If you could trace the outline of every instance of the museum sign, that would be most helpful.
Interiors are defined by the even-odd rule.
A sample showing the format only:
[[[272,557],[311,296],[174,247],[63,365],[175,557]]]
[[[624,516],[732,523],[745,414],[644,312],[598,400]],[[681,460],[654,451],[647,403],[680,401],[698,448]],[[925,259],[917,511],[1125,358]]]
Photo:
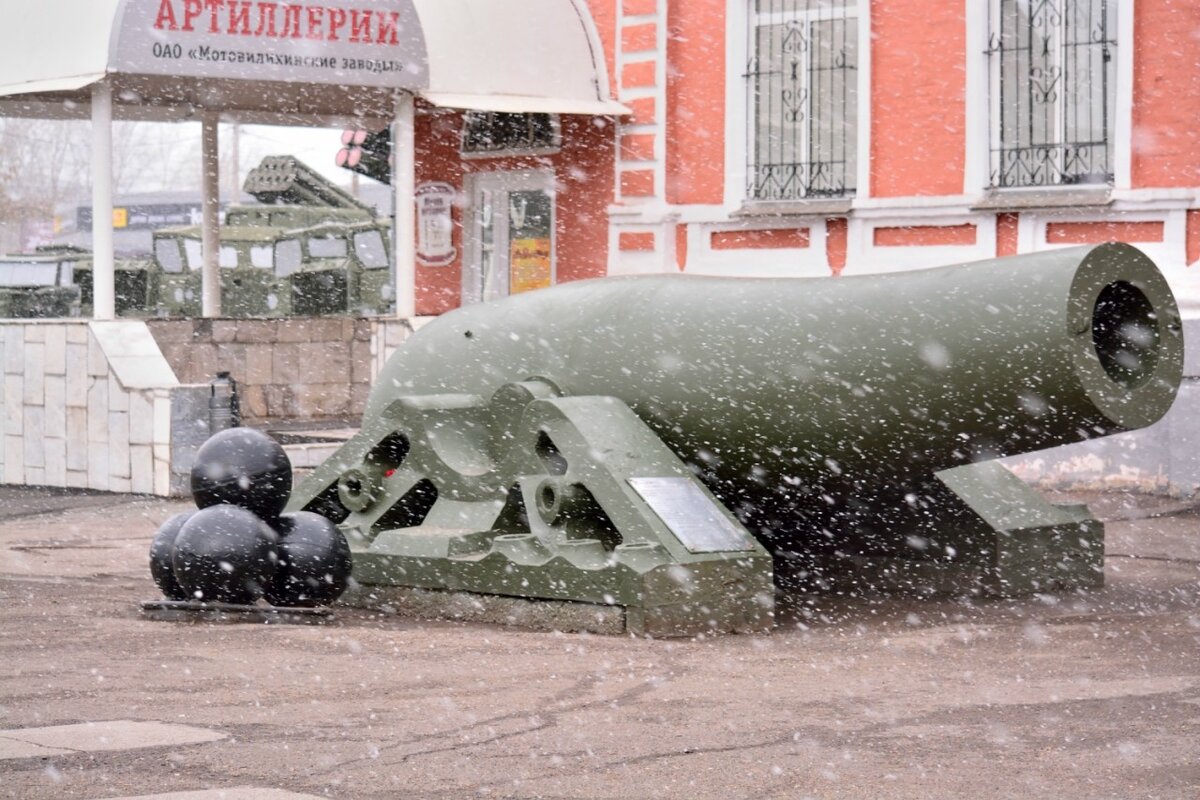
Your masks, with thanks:
[[[353,0],[347,4],[329,0],[306,2],[273,2],[269,0],[124,0],[116,33],[111,43],[110,64],[112,71],[133,74],[420,89],[428,85],[428,64],[423,33],[412,0]]]

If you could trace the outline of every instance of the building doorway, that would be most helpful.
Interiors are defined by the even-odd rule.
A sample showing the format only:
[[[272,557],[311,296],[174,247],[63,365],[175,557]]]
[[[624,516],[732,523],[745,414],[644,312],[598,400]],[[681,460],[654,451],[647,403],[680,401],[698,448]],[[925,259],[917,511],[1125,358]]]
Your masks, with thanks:
[[[463,272],[463,304],[483,302],[526,291],[551,286],[555,281],[555,214],[554,175],[549,171],[472,173],[465,178],[469,201],[466,257]]]

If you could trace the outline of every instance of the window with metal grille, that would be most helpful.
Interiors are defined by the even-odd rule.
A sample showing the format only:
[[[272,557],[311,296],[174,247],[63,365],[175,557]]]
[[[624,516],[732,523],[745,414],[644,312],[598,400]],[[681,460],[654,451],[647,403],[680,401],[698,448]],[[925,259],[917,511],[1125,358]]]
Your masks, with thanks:
[[[469,111],[464,114],[462,141],[462,153],[469,155],[492,155],[500,153],[515,153],[556,149],[560,146],[560,139],[558,121],[554,115],[537,113],[510,113]]]
[[[1116,0],[993,0],[988,51],[991,83],[991,186],[1001,188],[1111,183],[1113,176],[1114,109],[1116,81]]]
[[[750,121],[749,145],[747,149],[748,196],[751,200],[776,201],[847,196],[854,194],[856,171],[858,54],[856,0],[752,0],[748,67],[746,74]]]

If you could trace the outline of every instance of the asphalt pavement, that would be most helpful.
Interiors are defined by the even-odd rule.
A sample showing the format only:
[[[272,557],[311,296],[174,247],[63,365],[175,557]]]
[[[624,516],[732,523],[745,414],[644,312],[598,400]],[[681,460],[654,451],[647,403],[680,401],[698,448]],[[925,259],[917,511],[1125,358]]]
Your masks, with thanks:
[[[1010,600],[826,596],[792,599],[771,635],[668,640],[558,633],[402,617],[341,607],[320,624],[165,622],[143,618],[138,602],[156,597],[145,557],[156,526],[188,504],[151,498],[0,487],[0,797],[279,800],[300,797],[377,798],[1016,798],[1195,798],[1200,796],[1200,515],[1188,504],[1135,495],[1103,494],[1083,498],[1109,523],[1105,589]]]

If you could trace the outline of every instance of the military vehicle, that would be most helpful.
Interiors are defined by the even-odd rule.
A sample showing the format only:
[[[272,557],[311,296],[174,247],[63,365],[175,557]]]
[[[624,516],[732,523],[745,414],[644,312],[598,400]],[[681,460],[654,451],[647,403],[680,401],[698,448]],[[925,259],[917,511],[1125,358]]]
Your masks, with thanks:
[[[219,270],[224,317],[381,314],[391,310],[394,293],[390,278],[390,219],[377,217],[372,209],[291,156],[266,157],[247,177],[243,188],[261,204],[230,206],[220,230]],[[201,312],[201,234],[199,226],[164,228],[154,233],[152,258],[119,260],[115,265],[115,309],[118,316],[198,316]],[[43,317],[91,315],[93,280],[91,251],[67,245],[39,246],[34,252],[0,256],[0,317]]]
[[[149,258],[125,258],[115,262],[114,285],[114,299],[115,313],[120,317],[142,317],[154,314],[156,301],[159,291],[159,275],[154,263]],[[83,316],[91,316],[93,307],[93,260],[90,252],[83,251],[87,255],[76,263],[75,279],[80,291]]]
[[[28,253],[0,255],[0,316],[21,318],[90,316],[93,302],[92,251],[71,245],[43,245]],[[118,316],[145,316],[154,305],[158,284],[153,263],[146,259],[122,259],[115,264],[115,305]]]
[[[394,296],[390,282],[390,221],[376,217],[373,210],[290,156],[268,157],[248,175],[243,188],[262,204],[231,206],[220,229],[219,266],[223,315],[235,317],[386,313]],[[201,234],[198,225],[163,229],[154,234],[154,258],[157,288],[153,310],[164,315],[198,315],[201,310]]]
[[[81,312],[81,292],[75,281],[75,272],[80,261],[91,258],[89,253],[73,248],[43,248],[31,253],[0,255],[0,318],[46,318],[79,316]]]
[[[394,294],[390,279],[391,222],[291,156],[268,157],[246,177],[245,190],[262,204],[230,206],[220,230],[219,269],[224,317],[378,314],[390,311]],[[199,226],[162,228],[154,233],[152,257],[118,260],[115,266],[115,303],[117,316],[198,316],[201,312],[201,235]],[[50,284],[50,268],[12,267],[0,278],[0,312],[7,316],[88,316],[92,307],[92,259],[90,250],[54,244],[26,253],[0,257],[23,265],[59,263],[66,265]]]

